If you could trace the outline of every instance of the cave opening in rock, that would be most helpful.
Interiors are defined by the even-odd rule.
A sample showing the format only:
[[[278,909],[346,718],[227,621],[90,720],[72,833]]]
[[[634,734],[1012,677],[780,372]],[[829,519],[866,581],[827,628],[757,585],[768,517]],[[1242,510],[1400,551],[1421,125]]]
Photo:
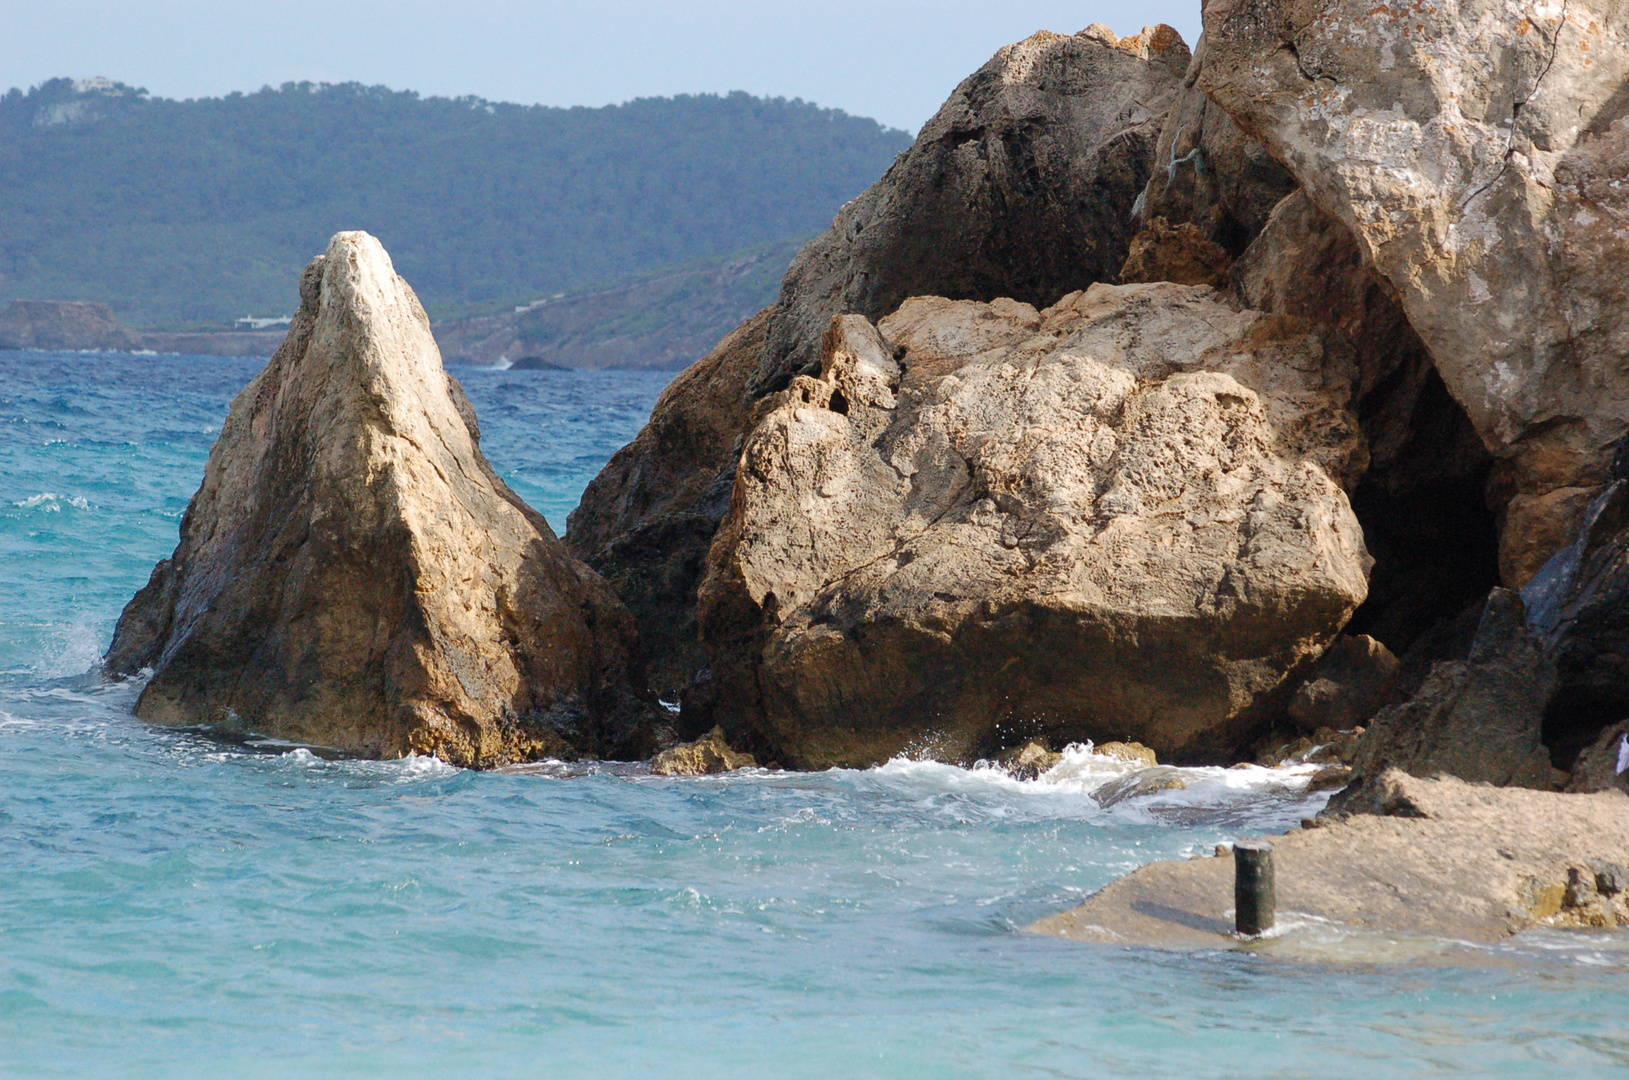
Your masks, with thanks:
[[[1497,519],[1486,498],[1492,458],[1479,439],[1464,409],[1453,399],[1422,347],[1415,350],[1360,403],[1359,416],[1371,444],[1371,466],[1350,497],[1373,561],[1368,597],[1348,624],[1347,633],[1372,635],[1404,661],[1399,691],[1410,694],[1436,660],[1464,657],[1474,633],[1481,602],[1499,581]]]

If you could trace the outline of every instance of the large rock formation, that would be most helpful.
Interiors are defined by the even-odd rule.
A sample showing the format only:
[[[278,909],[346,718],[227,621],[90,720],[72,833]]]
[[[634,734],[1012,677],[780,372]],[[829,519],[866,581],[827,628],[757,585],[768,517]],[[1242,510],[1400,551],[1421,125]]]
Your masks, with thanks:
[[[831,229],[806,247],[788,271],[777,306],[738,328],[662,397],[646,430],[606,466],[570,519],[565,542],[606,577],[636,616],[651,686],[671,701],[706,671],[694,616],[701,561],[728,503],[741,442],[757,414],[750,401],[818,361],[821,336],[834,315],[852,312],[880,318],[913,293],[990,300],[1009,295],[1043,305],[1095,281],[1113,281],[1126,254],[1131,207],[1148,176],[1156,135],[1188,59],[1187,48],[1168,26],[1123,39],[1096,25],[1072,37],[1043,33],[1006,48],[959,87],[911,148],[876,184],[842,210]]]
[[[881,180],[841,210],[831,229],[805,246],[788,272],[771,321],[768,350],[750,388],[757,395],[784,387],[793,375],[817,369],[822,336],[832,316],[848,312],[879,319],[916,294],[986,301],[1008,296],[1041,308],[1093,282],[1116,282],[1133,230],[1130,209],[1149,177],[1161,125],[1189,61],[1189,51],[1175,30],[1161,25],[1122,39],[1103,26],[1094,26],[1072,37],[1043,32],[1005,48],[960,86]]]
[[[475,416],[458,385],[445,374],[423,310],[376,240],[364,233],[340,233],[301,276],[301,307],[284,345],[235,401],[181,528],[180,544],[122,614],[106,664],[115,673],[152,669],[136,711],[150,721],[242,728],[371,756],[433,753],[455,763],[482,766],[575,751],[643,754],[648,748],[630,744],[641,708],[629,691],[630,620],[603,581],[563,551],[545,523],[496,477],[480,451]]]
[[[1311,198],[1349,230],[1366,260],[1389,283],[1449,389],[1500,461],[1498,492],[1503,503],[1502,574],[1516,588],[1575,532],[1584,504],[1604,480],[1612,449],[1629,423],[1629,278],[1621,272],[1629,246],[1629,190],[1620,182],[1629,166],[1629,7],[1607,0],[1468,0],[1442,5],[1377,6],[1357,0],[1213,0],[1204,10],[1207,50],[1196,84],[1287,166]]]
[[[570,514],[565,541],[574,553],[601,572],[634,615],[649,686],[664,699],[677,701],[707,660],[696,635],[695,600],[711,541],[729,506],[742,439],[753,411],[742,390],[762,355],[767,310],[732,332],[707,356],[678,376],[660,396],[649,421],[633,442],[618,452],[587,488],[578,507]]]
[[[1366,553],[1341,486],[1361,472],[1365,453],[1350,405],[1354,372],[1324,362],[1320,341],[1299,322],[1221,304],[1209,287],[1096,285],[1041,313],[1024,303],[911,299],[876,328],[859,315],[832,321],[818,378],[798,376],[746,440],[729,516],[715,541],[701,593],[701,621],[716,689],[711,715],[767,756],[805,767],[878,762],[911,746],[947,759],[965,759],[1038,734],[1056,740],[1134,738],[1166,756],[1189,757],[1231,748],[1282,690],[1286,673],[1328,643],[1364,596]]]

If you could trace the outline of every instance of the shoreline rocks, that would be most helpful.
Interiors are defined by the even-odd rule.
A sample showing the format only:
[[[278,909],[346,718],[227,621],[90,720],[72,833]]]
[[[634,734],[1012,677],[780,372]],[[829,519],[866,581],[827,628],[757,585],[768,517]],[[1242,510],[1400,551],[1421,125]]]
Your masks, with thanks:
[[[1629,903],[1619,876],[1629,850],[1629,797],[1620,791],[1574,795],[1475,785],[1451,778],[1424,781],[1394,770],[1380,778],[1383,812],[1318,823],[1318,827],[1273,837],[1280,923],[1322,919],[1329,930],[1495,943],[1531,926],[1596,927],[1629,922]],[[1096,943],[1189,949],[1226,947],[1240,943],[1233,933],[1233,860],[1227,857],[1151,863],[1108,885],[1077,907],[1037,921],[1030,931]]]
[[[481,454],[475,414],[458,386],[444,371],[423,310],[379,243],[366,233],[340,233],[301,276],[301,309],[283,346],[235,401],[182,525],[180,543],[122,613],[105,666],[114,673],[152,672],[136,713],[153,722],[253,731],[368,756],[435,755],[455,764],[485,767],[549,756],[626,754],[643,757],[649,707],[632,692],[632,625],[626,611],[596,574],[567,555],[543,519],[509,490]]]
[[[873,765],[920,743],[943,761],[971,760],[997,751],[997,731],[1040,734],[1055,743],[1130,737],[1181,760],[1228,753],[1246,741],[1291,670],[1327,645],[1364,597],[1366,564],[1360,533],[1338,481],[1360,467],[1364,451],[1339,373],[1322,370],[1318,342],[1293,323],[1221,303],[1209,287],[1096,285],[1042,312],[1020,303],[913,298],[875,327],[856,314],[832,320],[819,378],[801,376],[777,397],[746,441],[729,512],[711,552],[698,615],[715,685],[709,718],[767,755],[803,768]]]

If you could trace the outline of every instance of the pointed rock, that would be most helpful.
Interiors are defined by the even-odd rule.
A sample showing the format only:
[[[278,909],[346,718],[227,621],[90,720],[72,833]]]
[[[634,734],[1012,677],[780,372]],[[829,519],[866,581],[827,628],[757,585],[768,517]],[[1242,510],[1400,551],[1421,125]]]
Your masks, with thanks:
[[[631,738],[642,708],[627,689],[632,623],[598,575],[566,554],[546,523],[499,480],[479,449],[475,416],[457,383],[445,373],[424,311],[378,241],[364,232],[339,233],[301,277],[301,307],[285,344],[235,401],[181,528],[180,544],[122,614],[106,664],[114,672],[153,671],[136,711],[151,722],[224,725],[376,757],[429,753],[461,765],[488,766],[547,755],[612,752]]]

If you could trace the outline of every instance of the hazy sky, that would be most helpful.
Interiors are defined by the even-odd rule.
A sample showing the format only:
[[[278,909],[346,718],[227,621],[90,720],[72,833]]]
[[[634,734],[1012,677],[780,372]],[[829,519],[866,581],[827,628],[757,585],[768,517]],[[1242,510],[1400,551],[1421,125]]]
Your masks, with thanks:
[[[551,105],[606,104],[641,96],[738,90],[810,100],[912,130],[924,123],[960,79],[977,68],[1000,46],[1041,28],[1070,33],[1100,20],[1124,35],[1162,20],[1178,28],[1191,46],[1198,32],[1199,0],[1009,0],[979,3],[958,0],[840,0],[792,5],[757,0],[522,2],[518,0],[277,0],[0,0],[0,88],[32,86],[50,77],[105,75],[171,98],[215,95],[290,81],[357,81],[432,94]]]

